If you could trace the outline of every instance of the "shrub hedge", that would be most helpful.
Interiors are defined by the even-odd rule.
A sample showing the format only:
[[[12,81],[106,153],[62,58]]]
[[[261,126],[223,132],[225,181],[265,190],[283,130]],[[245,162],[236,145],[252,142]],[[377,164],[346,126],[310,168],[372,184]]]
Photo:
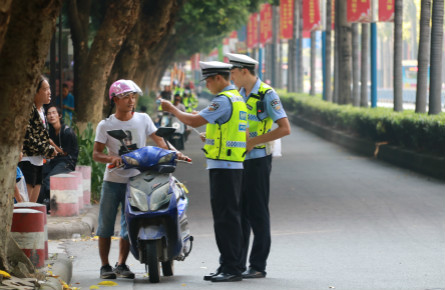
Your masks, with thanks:
[[[294,114],[319,124],[325,126],[374,142],[387,142],[391,145],[398,146],[421,153],[443,156],[445,156],[445,112],[438,115],[419,114],[411,110],[406,110],[402,112],[395,112],[390,108],[370,108],[354,107],[350,105],[339,105],[321,100],[321,96],[310,96],[306,94],[287,93],[283,91],[279,91],[280,98],[289,115]]]

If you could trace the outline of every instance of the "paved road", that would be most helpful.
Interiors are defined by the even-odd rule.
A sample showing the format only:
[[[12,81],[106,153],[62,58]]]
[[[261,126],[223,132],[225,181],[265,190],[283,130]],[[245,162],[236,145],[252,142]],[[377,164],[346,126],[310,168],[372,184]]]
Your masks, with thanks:
[[[283,157],[275,158],[273,164],[271,199],[273,242],[266,279],[248,280],[236,283],[214,283],[202,281],[202,276],[217,267],[218,253],[214,241],[208,191],[208,178],[200,142],[193,132],[184,152],[193,158],[194,165],[181,164],[175,174],[190,188],[189,216],[192,233],[195,237],[194,250],[184,262],[175,262],[175,277],[161,277],[161,284],[150,285],[144,275],[144,266],[131,257],[128,262],[137,275],[135,281],[115,280],[120,285],[112,289],[144,289],[149,286],[161,289],[207,289],[211,287],[219,289],[320,289],[369,290],[404,289],[445,289],[445,183],[404,170],[373,159],[361,157],[323,140],[297,127],[292,127],[292,135],[283,139]],[[100,265],[95,241],[68,241],[60,246],[65,247],[69,254],[76,257],[74,264],[73,285],[85,289],[99,282],[98,278]],[[117,255],[117,241],[113,241],[111,260],[115,262]]]

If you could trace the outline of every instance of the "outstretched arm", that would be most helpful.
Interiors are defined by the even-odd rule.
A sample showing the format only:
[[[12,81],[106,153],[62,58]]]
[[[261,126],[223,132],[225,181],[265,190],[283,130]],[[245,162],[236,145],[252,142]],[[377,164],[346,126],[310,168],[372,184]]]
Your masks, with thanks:
[[[208,123],[208,121],[198,114],[192,114],[180,111],[180,110],[175,107],[172,103],[165,100],[159,100],[161,101],[161,105],[163,110],[173,114],[174,115],[182,122],[187,125],[195,128],[204,125]]]

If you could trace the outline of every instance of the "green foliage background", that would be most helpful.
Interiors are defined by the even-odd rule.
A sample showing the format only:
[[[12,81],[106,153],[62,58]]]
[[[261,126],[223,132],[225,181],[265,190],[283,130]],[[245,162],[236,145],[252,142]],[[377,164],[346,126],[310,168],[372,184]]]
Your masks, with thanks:
[[[73,123],[73,127],[76,133],[78,141],[79,151],[78,161],[77,164],[80,165],[92,166],[91,175],[91,198],[92,202],[98,202],[100,199],[100,193],[104,174],[106,165],[102,163],[96,162],[92,159],[94,143],[95,135],[93,128],[91,123],[88,123],[87,127],[84,131],[80,133],[78,127]]]
[[[390,145],[398,146],[421,153],[436,155],[441,156],[445,156],[445,112],[437,115],[420,114],[410,110],[406,110],[402,112],[395,112],[390,108],[370,108],[354,107],[350,105],[339,105],[321,100],[320,96],[311,96],[304,94],[287,93],[280,90],[279,95],[287,112],[294,114],[333,129],[343,131],[350,134],[370,141],[379,142],[387,141]]]

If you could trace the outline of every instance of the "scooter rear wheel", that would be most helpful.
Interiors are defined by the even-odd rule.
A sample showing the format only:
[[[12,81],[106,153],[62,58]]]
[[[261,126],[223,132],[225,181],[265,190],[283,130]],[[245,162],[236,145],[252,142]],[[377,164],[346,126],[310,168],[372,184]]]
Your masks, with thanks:
[[[171,261],[164,262],[160,263],[162,264],[162,271],[164,276],[171,276],[175,275],[173,273],[174,264],[172,263],[175,262],[171,260]]]
[[[152,283],[158,283],[160,280],[160,266],[158,261],[157,252],[157,245],[156,241],[148,241],[145,243],[146,265],[146,270],[148,273],[149,277],[149,281]]]

